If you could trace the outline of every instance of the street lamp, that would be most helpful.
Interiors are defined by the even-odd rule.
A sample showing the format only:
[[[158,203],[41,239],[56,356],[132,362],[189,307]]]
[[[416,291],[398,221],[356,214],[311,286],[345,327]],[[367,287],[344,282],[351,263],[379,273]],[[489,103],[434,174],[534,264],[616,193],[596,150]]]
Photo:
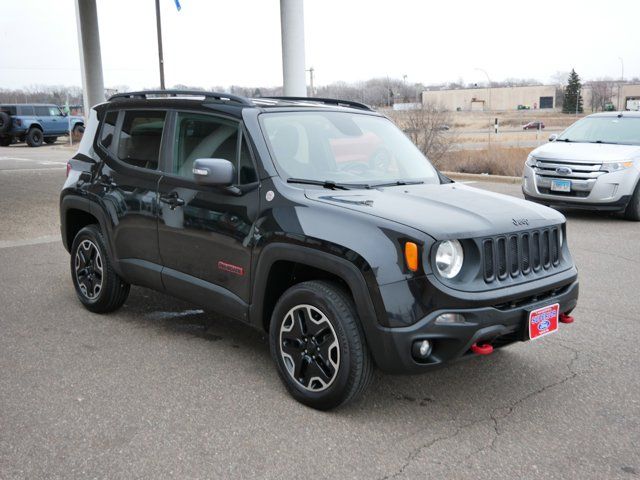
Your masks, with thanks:
[[[618,85],[618,93],[617,110],[620,111],[620,103],[621,97],[622,85],[624,82],[624,62],[622,57],[617,57],[620,61],[621,65],[621,79]]]
[[[486,76],[488,81],[489,99],[489,111],[493,110],[492,109],[491,94],[491,81],[487,71],[481,68],[476,68],[474,69],[483,72]]]

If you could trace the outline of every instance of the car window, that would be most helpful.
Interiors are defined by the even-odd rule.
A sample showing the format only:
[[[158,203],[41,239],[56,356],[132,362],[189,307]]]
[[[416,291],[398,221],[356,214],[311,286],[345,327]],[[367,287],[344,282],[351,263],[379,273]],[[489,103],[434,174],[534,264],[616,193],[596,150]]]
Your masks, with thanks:
[[[182,177],[193,179],[192,172],[194,161],[201,158],[216,158],[229,160],[236,165],[237,160],[238,138],[239,124],[236,122],[207,115],[187,113],[179,113],[177,123],[177,133],[174,145],[174,152],[173,173]]]
[[[28,116],[33,116],[34,114],[34,107],[31,105],[22,105],[18,107],[19,115]]]
[[[61,116],[62,114],[62,113],[58,107],[54,106],[49,106],[51,107],[48,107],[50,116]]]
[[[119,133],[118,151],[117,155],[119,159],[128,164],[141,168],[153,170],[157,170],[163,130],[165,122],[166,112],[160,111],[126,111],[124,118],[122,127]]]
[[[240,153],[238,173],[238,184],[247,184],[256,182],[258,180],[257,175],[250,151],[246,138],[243,137]]]
[[[100,142],[102,146],[108,149],[113,143],[113,139],[118,113],[117,111],[109,111],[106,115],[102,125],[100,138]]]
[[[34,107],[35,111],[35,115],[40,116],[49,116],[50,114],[49,107],[45,106],[36,106]]]
[[[0,111],[7,113],[11,115],[16,115],[16,106],[0,106]]]

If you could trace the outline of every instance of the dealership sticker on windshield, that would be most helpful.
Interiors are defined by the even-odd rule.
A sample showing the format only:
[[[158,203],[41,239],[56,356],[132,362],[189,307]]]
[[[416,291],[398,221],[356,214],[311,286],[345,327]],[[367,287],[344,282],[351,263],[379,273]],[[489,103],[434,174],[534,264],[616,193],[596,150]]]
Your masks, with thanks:
[[[558,330],[559,308],[559,304],[556,304],[548,306],[530,312],[529,317],[529,339],[535,339]]]

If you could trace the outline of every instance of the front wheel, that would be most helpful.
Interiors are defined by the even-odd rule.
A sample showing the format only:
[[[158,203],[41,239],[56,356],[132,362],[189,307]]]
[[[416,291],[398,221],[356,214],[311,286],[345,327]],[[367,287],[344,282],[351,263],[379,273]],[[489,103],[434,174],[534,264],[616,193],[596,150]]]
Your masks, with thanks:
[[[636,221],[640,221],[640,180],[637,186],[631,199],[625,211],[625,217],[629,220]]]
[[[301,403],[320,410],[327,410],[348,403],[362,394],[370,383],[373,375],[373,365],[352,298],[335,283],[324,281],[310,281],[298,284],[288,289],[277,302],[270,324],[270,340],[271,352],[282,380],[290,394]]]
[[[129,295],[130,286],[113,269],[107,253],[103,236],[97,225],[89,225],[80,230],[74,239],[71,251],[71,272],[73,281],[78,298],[87,309],[95,313],[105,313],[113,311],[121,307]]]

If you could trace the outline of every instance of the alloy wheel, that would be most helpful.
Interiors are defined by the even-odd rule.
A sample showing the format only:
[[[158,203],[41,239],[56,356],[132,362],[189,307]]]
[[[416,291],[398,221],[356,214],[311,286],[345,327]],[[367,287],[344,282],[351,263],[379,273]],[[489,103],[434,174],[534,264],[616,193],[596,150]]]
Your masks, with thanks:
[[[336,378],[340,364],[340,354],[338,340],[334,329],[325,314],[315,307],[310,305],[296,305],[286,314],[280,328],[279,341],[279,348],[283,362],[290,376],[304,389],[315,392],[319,392],[328,388]]]
[[[103,264],[101,256],[97,246],[90,240],[83,240],[78,247],[76,252],[74,265],[77,285],[82,293],[87,299],[92,300],[96,299],[102,290],[103,276]]]

